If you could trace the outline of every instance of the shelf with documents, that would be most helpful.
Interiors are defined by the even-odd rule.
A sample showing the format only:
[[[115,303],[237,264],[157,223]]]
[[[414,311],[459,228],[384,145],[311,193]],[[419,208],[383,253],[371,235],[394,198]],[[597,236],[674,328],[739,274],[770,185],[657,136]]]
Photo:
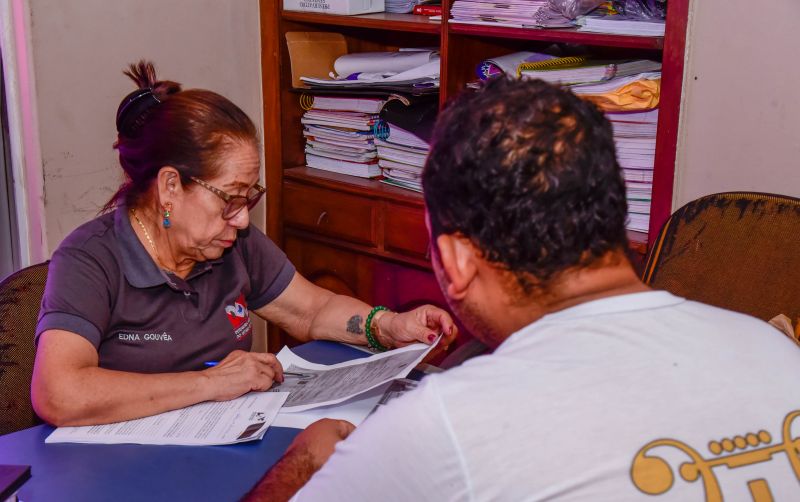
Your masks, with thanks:
[[[354,16],[347,16],[302,12],[284,11],[282,15],[283,20],[332,26],[343,26],[374,29],[439,34],[441,30],[441,23],[437,21],[429,21],[428,17],[408,14],[379,13]]]
[[[345,36],[348,52],[391,51],[404,47],[439,47],[441,58],[440,107],[464,90],[467,83],[476,79],[475,66],[483,59],[522,50],[542,50],[555,42],[569,48],[577,44],[587,46],[593,55],[603,58],[642,58],[662,61],[662,81],[657,128],[649,232],[628,232],[633,253],[641,256],[671,212],[673,180],[683,74],[683,59],[689,0],[670,0],[664,37],[586,33],[571,29],[535,29],[453,23],[433,21],[423,16],[384,13],[352,16],[283,11],[280,0],[261,0],[262,66],[264,97],[264,131],[266,180],[268,188],[267,227],[269,236],[284,249],[301,272],[317,284],[393,308],[407,307],[412,299],[443,304],[430,268],[428,240],[424,222],[424,203],[421,195],[372,180],[361,179],[298,166],[305,166],[305,142],[300,121],[303,114],[297,91],[292,89],[292,76],[286,40],[286,32],[336,32]],[[453,0],[443,0],[443,17],[447,20]],[[271,332],[271,347],[276,347],[275,332]]]
[[[663,46],[663,37],[634,36],[580,32],[574,29],[544,29],[478,25],[470,24],[450,23],[448,29],[451,34],[472,35],[486,37],[540,41],[555,43],[565,43],[625,48],[662,50]]]

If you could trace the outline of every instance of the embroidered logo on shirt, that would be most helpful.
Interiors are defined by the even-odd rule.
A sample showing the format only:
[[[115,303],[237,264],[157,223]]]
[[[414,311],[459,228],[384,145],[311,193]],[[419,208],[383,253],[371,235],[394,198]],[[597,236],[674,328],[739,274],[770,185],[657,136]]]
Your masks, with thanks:
[[[252,327],[246,302],[243,294],[240,294],[233,305],[229,305],[224,308],[229,321],[233,327],[237,342],[245,337],[251,334]]]

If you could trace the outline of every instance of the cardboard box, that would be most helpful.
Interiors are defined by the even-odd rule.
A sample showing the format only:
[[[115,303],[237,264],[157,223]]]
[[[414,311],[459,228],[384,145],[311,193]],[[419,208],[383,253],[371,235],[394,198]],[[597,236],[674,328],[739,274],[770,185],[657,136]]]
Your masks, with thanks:
[[[311,12],[330,14],[353,15],[380,12],[385,10],[385,0],[284,0],[284,10]]]

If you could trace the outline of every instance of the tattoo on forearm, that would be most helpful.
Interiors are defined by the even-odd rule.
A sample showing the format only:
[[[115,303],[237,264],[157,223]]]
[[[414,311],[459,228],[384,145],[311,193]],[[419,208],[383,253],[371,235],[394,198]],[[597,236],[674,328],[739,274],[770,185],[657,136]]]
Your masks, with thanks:
[[[358,334],[363,334],[364,332],[361,326],[363,319],[360,315],[353,315],[347,322],[347,331],[351,333]]]

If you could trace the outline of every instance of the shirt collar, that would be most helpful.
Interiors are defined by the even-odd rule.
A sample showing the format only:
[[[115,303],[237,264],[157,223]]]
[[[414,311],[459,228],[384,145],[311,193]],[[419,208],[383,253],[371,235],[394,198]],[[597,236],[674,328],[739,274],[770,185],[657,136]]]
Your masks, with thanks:
[[[114,226],[118,241],[118,245],[122,262],[123,272],[128,282],[135,288],[148,288],[160,285],[167,284],[174,288],[176,283],[170,276],[157,266],[135,233],[128,215],[128,206],[121,205],[116,208],[114,218]],[[186,279],[187,281],[209,271],[215,265],[223,262],[223,257],[218,259],[196,263],[193,269]]]

